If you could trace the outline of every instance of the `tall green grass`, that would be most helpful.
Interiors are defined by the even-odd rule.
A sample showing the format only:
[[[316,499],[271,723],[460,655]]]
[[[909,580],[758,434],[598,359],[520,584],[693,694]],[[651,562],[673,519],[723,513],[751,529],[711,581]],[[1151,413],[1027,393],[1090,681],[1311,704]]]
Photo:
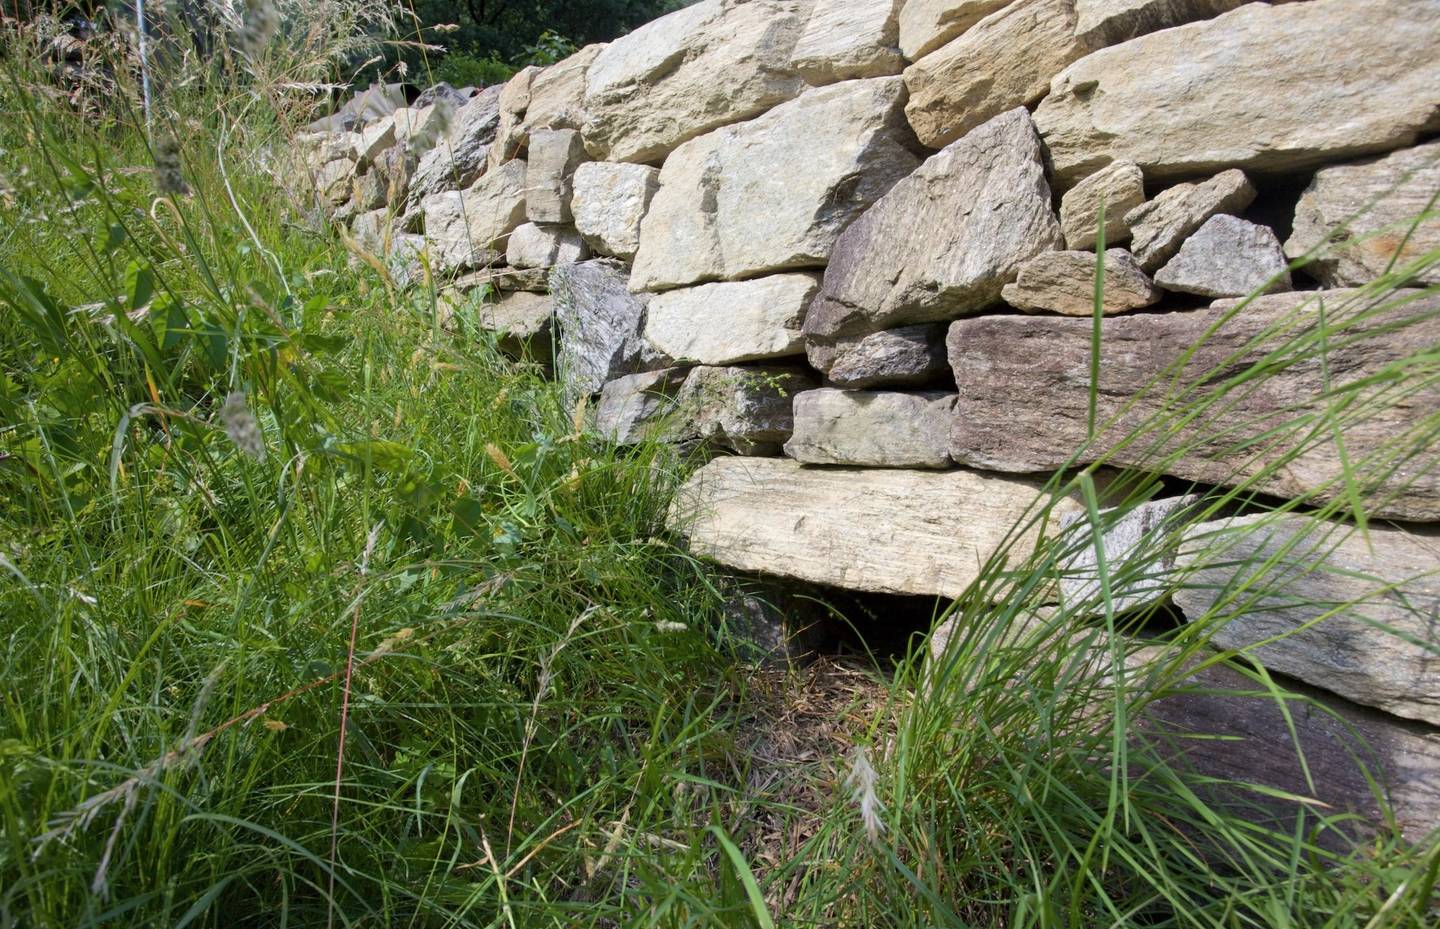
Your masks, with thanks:
[[[29,926],[1179,926],[1426,926],[1440,853],[1436,843],[1410,847],[1389,831],[1342,850],[1324,841],[1340,817],[1305,811],[1292,831],[1266,828],[1212,800],[1205,781],[1131,743],[1126,721],[1210,661],[1204,622],[1184,628],[1157,657],[1122,635],[1147,617],[1115,615],[1106,589],[1152,567],[1119,565],[1093,597],[1033,619],[1084,536],[1055,537],[1017,568],[1002,552],[950,612],[960,632],[935,664],[914,655],[875,686],[889,695],[860,742],[870,773],[847,751],[792,773],[834,800],[816,812],[756,789],[750,775],[759,701],[721,637],[718,585],[663,534],[663,512],[685,469],[660,447],[620,450],[587,437],[539,367],[505,360],[462,310],[449,329],[437,325],[432,279],[400,291],[317,222],[291,176],[292,120],[280,65],[261,90],[219,82],[187,90],[172,81],[148,131],[127,71],[97,118],[35,93],[45,80],[15,54],[3,63],[0,210],[0,701],[0,925]],[[1214,395],[1177,395],[1172,414],[1212,414],[1280,366],[1313,362],[1407,278],[1399,268],[1351,312],[1291,333]],[[1278,435],[1313,442],[1434,381],[1437,347],[1420,345],[1322,423],[1300,418]],[[1142,470],[1111,484],[1102,515],[1091,466],[1060,473],[1031,519],[1044,520],[1062,495],[1085,500],[1097,528],[1160,489]],[[1435,442],[1433,417],[1387,460],[1353,463],[1338,492],[1289,505],[1366,522],[1369,470],[1398,468]],[[757,824],[763,819],[810,834],[802,854],[769,866]],[[174,138],[187,195],[156,196],[156,148]],[[1256,505],[1245,483],[1205,495],[1201,516]],[[1243,663],[1260,699],[1289,699],[1278,682]],[[1163,420],[1136,432],[1134,443],[1156,442]],[[1176,449],[1155,443],[1154,470]]]

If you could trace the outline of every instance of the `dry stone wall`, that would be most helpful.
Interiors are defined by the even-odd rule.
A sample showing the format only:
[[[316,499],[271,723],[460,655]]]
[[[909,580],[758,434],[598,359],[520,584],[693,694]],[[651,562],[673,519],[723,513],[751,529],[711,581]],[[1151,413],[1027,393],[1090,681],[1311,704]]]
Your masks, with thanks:
[[[1433,379],[1381,404],[1399,363],[1419,347],[1440,345],[1440,266],[1421,260],[1440,246],[1440,3],[1415,0],[702,0],[616,40],[478,92],[441,89],[387,115],[372,112],[346,131],[316,130],[301,146],[320,206],[405,281],[425,258],[446,283],[442,306],[496,332],[501,350],[550,365],[599,435],[622,444],[656,440],[729,453],[701,467],[675,502],[672,525],[694,550],[732,568],[873,592],[958,597],[1040,492],[1035,476],[1080,458],[1151,469],[1204,488],[1248,483],[1271,500],[1342,501],[1360,481],[1374,517],[1400,521],[1320,549],[1293,541],[1324,522],[1298,514],[1241,536],[1241,561],[1269,564],[1268,595],[1222,623],[1215,640],[1316,689],[1369,736],[1410,748],[1383,771],[1408,835],[1440,823],[1440,800],[1412,782],[1440,776],[1440,599],[1440,450],[1423,448],[1398,466],[1349,472],[1422,429],[1440,407]],[[1185,617],[1211,616],[1243,572],[1195,553],[1194,538],[1248,527],[1244,516],[1163,531],[1197,499],[1177,496],[1140,507],[1103,535],[1107,561],[1120,566],[1146,552],[1163,571],[1112,591],[1115,609],[1140,609],[1170,595],[1169,570],[1198,579],[1173,600]],[[1205,405],[1225,376],[1311,330],[1321,315],[1351,324],[1350,337],[1219,404]],[[1157,717],[1241,733],[1252,749],[1199,760],[1217,772],[1273,754],[1261,713],[1217,701],[1157,707]],[[1380,413],[1354,417],[1296,447],[1267,439],[1296,415],[1326,421],[1341,394],[1353,410],[1375,401]],[[1123,437],[1174,399],[1178,389],[1203,410],[1142,448]],[[1093,546],[1052,594],[1060,604],[1091,600],[1098,584]],[[1351,775],[1337,770],[1325,802],[1373,813]],[[1360,288],[1388,272],[1412,289],[1380,306]],[[1046,532],[1085,528],[1079,503],[1063,500]],[[1094,281],[1104,260],[1100,354],[1092,358]],[[1349,756],[1318,721],[1312,728],[1338,766]],[[1372,616],[1345,608],[1362,596],[1381,598]],[[1088,404],[1092,367],[1098,365],[1097,409]]]

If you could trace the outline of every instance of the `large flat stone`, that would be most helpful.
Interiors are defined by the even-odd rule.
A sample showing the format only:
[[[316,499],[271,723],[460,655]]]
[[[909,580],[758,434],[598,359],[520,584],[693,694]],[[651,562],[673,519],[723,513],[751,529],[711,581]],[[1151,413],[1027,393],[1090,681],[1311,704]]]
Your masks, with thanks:
[[[487,157],[488,165],[493,168],[521,155],[529,137],[523,121],[529,104],[532,85],[541,68],[527,65],[502,86],[498,99],[499,119],[494,142]]]
[[[1180,547],[1181,586],[1173,596],[1189,620],[1213,624],[1213,644],[1219,648],[1242,650],[1269,668],[1399,716],[1440,724],[1440,533],[1370,525],[1363,536],[1354,528],[1298,516],[1277,517],[1269,514],[1190,526]]]
[[[794,433],[784,447],[787,456],[807,464],[848,465],[867,467],[944,469],[949,466],[948,437],[955,396],[936,392],[914,393],[840,390],[825,388],[798,394],[794,400]]]
[[[1075,35],[1074,0],[1016,0],[988,16],[943,47],[917,61],[903,72],[910,96],[905,113],[923,144],[935,148],[944,146],[993,117],[1019,106],[1031,106],[1047,93],[1052,79],[1063,69],[1092,50],[1092,46]]]
[[[1012,0],[906,0],[899,19],[899,41],[902,52],[907,59],[914,61],[939,48],[960,35],[990,14],[1008,4]]]
[[[792,54],[790,64],[813,86],[839,81],[899,74],[905,64],[899,47],[898,15],[904,0],[815,0],[813,8]]]
[[[505,255],[507,264],[515,268],[548,268],[558,265],[578,262],[588,257],[588,249],[576,230],[568,226],[525,223],[513,230],[508,239]]]
[[[1434,207],[1430,200],[1440,188],[1440,140],[1361,163],[1323,168],[1318,171],[1297,205],[1292,235],[1285,243],[1285,254],[1294,261],[1316,250],[1304,271],[1329,287],[1356,286],[1371,282],[1394,264],[1396,269],[1440,248],[1440,217],[1433,214],[1417,224],[1415,220]],[[1440,284],[1440,265],[1433,265],[1415,278],[1423,284]]]
[[[1194,495],[1147,501],[1125,511],[1102,510],[1098,527],[1084,511],[1064,519],[1064,536],[1057,564],[1061,572],[1059,588],[1062,606],[1073,616],[1104,616],[1106,608],[1104,593],[1108,589],[1113,614],[1146,608],[1169,597],[1186,509],[1199,501]],[[1105,567],[1104,585],[1099,567],[1103,552]],[[1099,528],[1098,546],[1094,536]]]
[[[696,472],[678,494],[669,514],[669,527],[687,538],[691,551],[730,567],[851,589],[884,593],[959,596],[1041,492],[1037,482],[964,471],[935,472],[855,468],[809,468],[788,459],[718,458]],[[1030,551],[1038,536],[1038,529],[1020,537],[1011,551],[1016,562]],[[1061,500],[1056,517],[1073,504]]]
[[[652,21],[605,47],[590,65],[586,82],[584,135],[590,152],[597,160],[657,162],[682,143],[724,125],[753,117],[799,94],[806,84],[789,63],[811,6],[802,0],[752,0],[740,4],[726,0],[704,0]]]
[[[641,243],[634,262],[632,285],[636,290],[661,290],[714,280],[735,279],[776,271],[824,266],[842,229],[914,168],[918,159],[909,151],[914,141],[901,112],[905,88],[897,76],[818,87],[752,121],[719,130],[686,143],[669,156],[660,174],[660,186],[641,225]]]
[[[485,174],[470,187],[462,191],[447,191],[425,197],[422,204],[426,232],[439,269],[460,269],[493,263],[503,255],[507,236],[525,220],[525,161],[511,161]]]
[[[524,112],[523,131],[531,141],[538,130],[579,130],[585,122],[584,101],[589,69],[607,45],[602,44],[590,44],[562,60],[535,73],[530,83],[528,97]]]
[[[496,333],[499,350],[512,357],[527,357],[548,363],[552,357],[554,305],[548,295],[520,291],[499,294],[498,298],[480,305],[476,317],[481,328]]]
[[[1088,55],[1058,75],[1034,116],[1049,150],[1059,185],[1067,186],[1115,159],[1136,161],[1151,180],[1211,173],[1229,166],[1269,172],[1290,171],[1412,144],[1420,134],[1440,128],[1440,59],[1432,37],[1440,30],[1440,7],[1431,0],[1386,0],[1381,16],[1374,5],[1350,0],[1314,0],[1278,5],[1251,3],[1214,19],[1156,32]]]
[[[672,358],[708,365],[721,365],[801,354],[805,351],[800,330],[806,309],[819,285],[815,274],[793,273],[736,282],[714,283],[657,294],[650,299],[644,335],[652,345]]]
[[[1003,287],[1002,296],[1007,303],[1026,312],[1051,312],[1074,316],[1093,316],[1095,296],[1096,254],[1088,251],[1057,251],[1041,253],[1020,266],[1016,281]],[[1161,293],[1126,250],[1116,248],[1105,251],[1101,311],[1106,315],[1147,307],[1159,301]]]
[[[806,339],[826,341],[917,323],[948,320],[997,304],[1002,287],[1014,279],[1020,265],[1036,254],[1061,247],[1062,239],[1042,165],[1039,139],[1027,111],[1018,108],[995,118],[927,160],[845,230],[835,246],[820,292],[806,319]]]
[[[1357,383],[1387,364],[1412,356],[1420,346],[1440,344],[1440,297],[1405,291],[1377,301],[1354,291],[1274,294],[1257,298],[1209,333],[1236,302],[1224,300],[1205,310],[1121,315],[1102,319],[1095,441],[1087,442],[1092,322],[1068,317],[985,317],[954,322],[948,336],[949,359],[960,390],[950,452],[958,463],[1000,471],[1047,472],[1064,464],[1077,452],[1081,461],[1163,470],[1180,478],[1225,486],[1247,481],[1284,456],[1288,462],[1255,485],[1255,490],[1291,498],[1312,492],[1320,500],[1343,495],[1341,457],[1327,430],[1301,430],[1309,439],[1300,450],[1273,431],[1297,418],[1330,411],[1325,394],[1356,385],[1336,423],[1372,514],[1422,520],[1440,520],[1440,451],[1422,448],[1388,475],[1374,457],[1415,430],[1440,406],[1440,387],[1420,383],[1404,395],[1382,394],[1385,385]],[[1120,447],[1120,442],[1162,410],[1190,409],[1216,392],[1226,379],[1313,331],[1321,300],[1330,326],[1339,327],[1329,340],[1327,367],[1296,356],[1293,348],[1271,362],[1262,379],[1234,390],[1183,424],[1170,420],[1169,431]]]
[[[641,222],[659,185],[659,170],[650,166],[604,162],[587,162],[577,166],[572,182],[571,208],[577,230],[597,253],[627,259],[633,258],[639,247]]]

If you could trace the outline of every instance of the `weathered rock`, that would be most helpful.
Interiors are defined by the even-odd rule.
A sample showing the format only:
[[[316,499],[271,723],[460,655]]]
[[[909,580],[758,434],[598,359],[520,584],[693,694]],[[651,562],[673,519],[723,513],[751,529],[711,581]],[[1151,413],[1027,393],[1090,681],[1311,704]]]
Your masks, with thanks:
[[[463,293],[484,287],[488,287],[500,293],[520,292],[549,293],[549,269],[518,269],[505,267],[503,268],[488,268],[468,273],[457,278],[450,284],[450,289]]]
[[[845,230],[833,250],[820,293],[806,318],[806,339],[829,340],[915,323],[950,319],[988,307],[999,300],[1002,286],[1013,280],[1020,264],[1039,253],[1061,247],[1062,237],[1053,210],[1041,160],[1040,142],[1027,112],[1019,108],[995,118],[927,160]]]
[[[1020,266],[1016,281],[1003,287],[1002,296],[1009,305],[1028,312],[1051,312],[1074,316],[1093,316],[1096,267],[1096,254],[1086,251],[1058,251],[1041,253]],[[1152,305],[1160,300],[1161,294],[1128,251],[1116,248],[1105,251],[1102,314],[1109,315]]]
[[[1277,5],[1251,3],[1214,19],[1156,32],[1091,54],[1060,73],[1034,116],[1047,145],[1059,185],[1065,186],[1117,159],[1136,161],[1151,180],[1198,174],[1229,167],[1269,171],[1292,170],[1412,144],[1420,134],[1440,127],[1440,61],[1431,38],[1440,28],[1440,7],[1430,0],[1388,0],[1380,16],[1373,5],[1345,0],[1315,0]]]
[[[577,230],[597,253],[631,260],[639,248],[641,223],[659,186],[659,170],[649,166],[604,162],[585,162],[576,168],[572,181],[571,208]]]
[[[1065,194],[1061,201],[1060,220],[1067,248],[1078,250],[1093,249],[1098,240],[1100,210],[1103,203],[1105,219],[1105,240],[1107,247],[1121,244],[1130,238],[1130,229],[1125,216],[1145,202],[1143,172],[1132,161],[1116,161],[1087,177]]]
[[[922,143],[933,148],[944,146],[1001,113],[1039,101],[1048,92],[1052,78],[1093,48],[1075,35],[1074,0],[1016,0],[988,16],[954,40],[908,67],[903,74],[910,94],[905,113]]]
[[[396,143],[396,128],[393,116],[385,116],[364,128],[354,135],[356,142],[353,156],[361,165],[368,165],[383,151]]]
[[[1180,550],[1181,584],[1173,596],[1189,620],[1214,623],[1212,643],[1219,648],[1243,650],[1266,667],[1399,716],[1440,725],[1440,658],[1435,644],[1440,633],[1440,536],[1433,531],[1393,529],[1371,524],[1363,536],[1355,528],[1299,516],[1261,515],[1196,525],[1187,530]]]
[[[905,63],[898,46],[898,14],[904,0],[815,0],[813,8],[791,56],[790,65],[813,85],[860,78],[870,78],[900,73]]]
[[[742,659],[764,667],[778,669],[814,658],[827,643],[826,624],[828,618],[816,592],[808,590],[805,586],[762,578],[738,578],[725,574],[714,579],[724,598],[721,606],[724,625],[723,642],[734,646]]]
[[[537,72],[531,80],[524,116],[524,129],[532,146],[536,131],[546,129],[581,129],[585,120],[584,100],[588,70],[606,46],[602,44],[590,44],[562,60]],[[533,161],[533,152],[528,158]]]
[[[530,101],[531,90],[534,79],[541,69],[534,65],[522,69],[503,85],[499,98],[499,119],[495,140],[488,155],[488,164],[492,169],[520,155],[524,151],[528,136],[524,120]]]
[[[1200,499],[1192,495],[1144,502],[1117,516],[1114,510],[1100,511],[1101,548],[1104,555],[1106,584],[1102,587],[1094,535],[1096,528],[1084,511],[1065,518],[1058,566],[1061,572],[1060,599],[1065,609],[1075,615],[1103,616],[1105,612],[1104,590],[1108,588],[1112,613],[1143,609],[1165,599],[1170,593],[1185,513]]]
[[[797,0],[751,0],[742,4],[721,0],[704,0],[650,22],[606,46],[591,64],[587,76],[583,133],[591,154],[598,160],[656,162],[682,143],[724,125],[753,117],[801,93],[805,82],[788,64],[811,4]]]
[[[418,95],[412,105],[417,108],[423,107],[438,103],[442,103],[456,109],[465,105],[471,98],[470,94],[457,89],[447,82],[440,81],[427,88]]]
[[[812,339],[807,342],[807,356],[812,366],[826,373],[829,381],[837,386],[858,389],[879,386],[913,386],[929,384],[949,375],[945,344],[946,327],[942,324],[928,324],[894,329],[831,342]]]
[[[1301,816],[1307,829],[1314,829],[1316,800],[1327,815],[1354,813],[1359,819],[1342,825],[1357,837],[1383,829],[1385,821],[1375,799],[1376,786],[1388,801],[1402,834],[1412,842],[1423,842],[1440,824],[1440,737],[1433,730],[1291,683],[1286,688],[1307,698],[1286,700],[1283,707],[1250,678],[1221,665],[1199,670],[1144,707],[1130,729],[1132,744],[1148,743],[1163,757],[1178,759],[1194,773],[1214,780],[1200,787],[1208,803],[1246,816],[1258,825],[1292,834]],[[1322,833],[1320,842],[1346,849],[1350,841]],[[1266,793],[1241,789],[1240,784],[1258,784]]]
[[[1218,215],[1212,217],[1184,242],[1179,251],[1155,274],[1155,281],[1166,289],[1209,297],[1241,297],[1258,290],[1270,282],[1266,292],[1282,292],[1292,289],[1286,259],[1273,230],[1229,215]]]
[[[325,203],[337,207],[347,202],[351,197],[353,192],[351,183],[357,167],[356,162],[348,158],[327,161],[315,172],[314,183],[317,192]]]
[[[524,221],[525,197],[525,162],[513,160],[486,174],[464,191],[448,191],[428,196],[422,201],[426,235],[430,239],[439,268],[458,269],[493,263],[501,257],[508,235]]]
[[[364,174],[353,178],[351,188],[352,192],[348,207],[351,216],[385,206],[387,199],[387,186],[381,173],[372,169]]]
[[[1396,269],[1440,247],[1440,217],[1432,215],[1417,224],[1415,220],[1432,207],[1431,199],[1440,187],[1440,142],[1431,142],[1364,163],[1323,168],[1316,175],[1297,205],[1292,236],[1285,242],[1285,254],[1294,261],[1318,249],[1304,271],[1329,287],[1358,286],[1376,279],[1394,263]],[[1433,265],[1415,278],[1419,283],[1440,284],[1440,265]]]
[[[491,145],[494,141],[499,123],[499,100],[503,87],[495,86],[481,91],[456,110],[449,129],[434,146],[420,158],[411,181],[408,200],[416,205],[427,195],[445,190],[463,189],[473,183],[484,171]]]
[[[889,468],[949,468],[948,436],[955,400],[954,394],[851,391],[823,388],[798,394],[794,400],[794,433],[784,448],[786,455],[806,464],[829,464]]]
[[[567,223],[572,220],[571,205],[572,178],[576,168],[585,158],[585,150],[578,131],[571,129],[543,129],[530,132],[527,166],[527,216],[534,223]]]
[[[715,283],[658,294],[650,299],[644,335],[653,346],[670,357],[707,365],[719,365],[802,354],[804,349],[800,328],[807,308],[819,284],[817,275],[796,272],[737,282]]]
[[[676,425],[667,435],[667,440],[685,443],[698,441],[745,455],[777,455],[793,429],[792,405],[794,396],[815,386],[813,379],[800,370],[784,367],[722,367],[702,366],[693,368],[677,396]]]
[[[623,266],[609,260],[592,260],[575,264],[558,266],[551,272],[550,283],[559,331],[558,371],[567,395],[573,399],[594,394],[608,381],[643,370],[666,366],[648,352],[642,336],[647,296],[629,293]]]
[[[1126,214],[1125,221],[1130,227],[1132,235],[1131,251],[1146,271],[1153,272],[1175,255],[1184,241],[1208,219],[1215,214],[1235,214],[1243,211],[1255,199],[1256,191],[1240,170],[1228,170],[1202,183],[1179,184],[1164,191],[1148,202]]]
[[[411,183],[418,168],[415,157],[402,146],[395,145],[383,152],[374,160],[371,173],[377,174],[386,189],[386,204],[398,210],[405,203],[418,214],[421,197],[414,200],[410,196]]]
[[[937,472],[852,468],[809,468],[787,459],[718,458],[696,472],[678,494],[669,514],[669,526],[688,539],[691,551],[731,567],[857,590],[886,593],[960,596],[1042,490],[1037,482],[962,471]],[[1038,527],[1020,537],[1011,551],[1016,562],[1030,553],[1038,534]],[[1056,511],[1064,511],[1073,505],[1062,500]]]
[[[634,445],[653,439],[660,439],[675,415],[676,395],[690,373],[688,368],[674,367],[624,376],[607,382],[602,389],[595,408],[594,429],[602,438],[622,445]]]
[[[906,0],[899,18],[899,45],[905,57],[913,62],[939,48],[968,30],[990,14],[1007,5],[1012,0]]]
[[[957,463],[1002,471],[1047,472],[1067,463],[1074,453],[1085,463],[1104,457],[1109,465],[1153,468],[1164,459],[1166,472],[1185,479],[1226,486],[1253,479],[1255,490],[1289,498],[1330,499],[1344,491],[1341,456],[1332,442],[1318,441],[1308,428],[1298,434],[1310,438],[1299,451],[1283,438],[1299,416],[1327,417],[1337,391],[1365,417],[1345,423],[1345,447],[1360,491],[1374,515],[1423,520],[1440,519],[1440,451],[1422,448],[1400,463],[1374,458],[1412,432],[1440,406],[1440,388],[1426,384],[1403,396],[1382,393],[1386,388],[1363,380],[1383,365],[1411,356],[1419,345],[1440,344],[1440,297],[1410,292],[1375,299],[1354,291],[1274,294],[1255,298],[1209,333],[1237,303],[1223,300],[1206,310],[1120,315],[1102,320],[1095,441],[1087,442],[1092,323],[1086,319],[1042,316],[976,318],[952,324],[947,342],[959,394],[950,453]],[[1313,363],[1284,348],[1312,331],[1319,300],[1324,300],[1327,324],[1344,332],[1329,343],[1328,367]],[[1276,352],[1260,379],[1212,401],[1228,378]],[[1121,440],[1144,426],[1147,438],[1118,447]],[[1172,411],[1162,431],[1151,420],[1161,409]],[[1184,423],[1174,419],[1176,404],[1196,414]],[[1283,458],[1286,463],[1260,480],[1260,473]]]
[[[506,247],[506,263],[517,268],[548,268],[556,265],[578,262],[588,257],[588,249],[576,231],[568,226],[524,223],[511,232]]]
[[[430,147],[448,122],[449,105],[433,104],[423,107],[401,107],[392,114],[395,144],[403,146],[417,154],[422,153]]]
[[[1078,34],[1094,42],[1097,47],[1118,44],[1145,34],[1216,16],[1239,7],[1250,0],[1075,0]]]
[[[354,160],[362,138],[358,132],[332,132],[303,133],[295,138],[296,150],[305,166],[311,171],[318,171],[324,164],[338,160]]]
[[[498,298],[481,304],[475,317],[482,328],[497,334],[497,347],[508,356],[516,358],[529,358],[549,363],[552,356],[554,307],[552,300],[545,295],[520,291],[499,294]]]
[[[640,247],[635,258],[632,285],[636,290],[662,290],[710,280],[749,277],[760,273],[824,265],[841,230],[916,166],[912,137],[900,111],[905,89],[897,76],[818,87],[748,123],[721,129],[686,143],[669,156],[661,172],[659,188],[642,223]]]

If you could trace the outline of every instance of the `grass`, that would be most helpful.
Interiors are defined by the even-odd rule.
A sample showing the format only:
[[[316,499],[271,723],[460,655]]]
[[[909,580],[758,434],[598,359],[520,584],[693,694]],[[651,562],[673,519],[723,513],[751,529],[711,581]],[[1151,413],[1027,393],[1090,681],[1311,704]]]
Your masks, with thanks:
[[[1303,702],[1240,657],[1210,651],[1203,621],[1168,634],[1170,648],[1154,658],[1123,636],[1154,617],[1114,612],[1114,591],[1155,565],[1102,565],[1100,591],[1036,623],[1036,610],[1085,538],[1054,537],[1016,570],[999,554],[969,597],[936,607],[961,630],[936,664],[910,654],[887,671],[755,676],[725,639],[716,580],[663,533],[663,513],[686,468],[659,445],[620,450],[586,435],[540,366],[506,360],[464,313],[440,326],[430,277],[402,291],[308,214],[285,179],[291,127],[276,79],[239,89],[167,92],[155,136],[177,138],[186,195],[156,198],[153,148],[127,91],[90,120],[31,92],[44,83],[15,55],[4,61],[0,225],[0,594],[0,926],[829,926],[1422,927],[1431,924],[1440,842],[1406,843],[1385,827],[1361,843],[1331,844],[1345,816],[1303,806],[1292,828],[1270,828],[1214,801],[1209,781],[1128,738],[1128,719],[1180,688],[1197,663],[1228,662],[1248,674],[1258,699]],[[1284,367],[1311,363],[1363,329],[1410,272],[1402,268],[1323,322],[1270,334],[1264,357],[1228,372],[1218,394],[1178,393],[1169,412],[1130,437],[1161,468],[1178,443],[1171,417],[1204,421]],[[1286,447],[1325,441],[1435,383],[1436,346],[1420,345],[1362,385],[1341,385],[1275,429]],[[1350,462],[1332,492],[1279,508],[1348,517],[1360,532],[1375,498],[1373,475],[1413,465],[1436,437],[1433,416],[1384,457]],[[1043,520],[1060,495],[1081,498],[1099,532],[1108,525],[1084,449],[1030,518]],[[1265,505],[1249,485],[1205,489],[1202,517]],[[1137,470],[1107,491],[1123,512],[1159,490]],[[794,764],[774,765],[766,726],[775,729]],[[845,779],[859,747],[875,775]],[[797,836],[777,858],[770,835]]]

